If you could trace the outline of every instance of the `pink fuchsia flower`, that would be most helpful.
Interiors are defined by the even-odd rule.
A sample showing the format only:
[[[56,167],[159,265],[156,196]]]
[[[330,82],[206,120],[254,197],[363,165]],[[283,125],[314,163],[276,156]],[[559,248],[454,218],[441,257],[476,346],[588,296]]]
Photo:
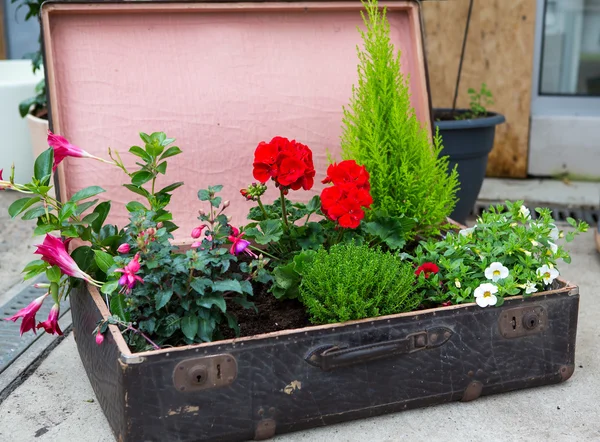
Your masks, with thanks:
[[[43,244],[36,245],[37,249],[34,253],[42,255],[42,260],[53,266],[58,266],[63,274],[85,280],[91,283],[95,283],[91,277],[81,270],[73,259],[66,250],[66,246],[69,240],[64,242],[60,239],[49,234],[46,234]]]
[[[196,241],[191,244],[191,248],[197,248],[201,247],[202,243],[201,241]]]
[[[33,330],[36,334],[35,325],[36,319],[35,317],[40,308],[48,294],[47,293],[37,298],[24,308],[18,311],[16,314],[9,318],[5,318],[5,320],[9,320],[15,322],[20,318],[22,318],[22,322],[20,328],[20,335],[22,336],[26,331]]]
[[[49,334],[54,334],[61,335],[63,334],[60,328],[58,323],[58,319],[60,311],[60,305],[55,303],[51,309],[49,314],[47,320],[38,324],[36,328],[43,328]]]
[[[196,239],[200,238],[201,235],[203,230],[206,228],[206,225],[202,225],[202,226],[197,227],[192,230],[191,235],[192,238]]]
[[[139,260],[139,253],[137,253],[131,261],[123,268],[114,271],[118,273],[124,273],[118,281],[119,285],[126,286],[127,288],[127,292],[130,292],[134,287],[137,282],[143,283],[144,282],[142,278],[136,274],[140,269],[141,266]]]
[[[117,248],[117,252],[122,254],[126,254],[129,253],[130,249],[130,245],[126,243],[123,244],[122,244]]]
[[[232,234],[228,238],[229,241],[233,243],[230,249],[230,253],[237,256],[242,253],[245,253],[257,259],[257,255],[249,249],[250,242],[242,238],[245,233],[240,233],[239,229],[235,227],[231,226]]]
[[[98,332],[96,335],[95,340],[97,345],[101,345],[103,343],[104,339],[104,338],[103,334],[99,331]]]

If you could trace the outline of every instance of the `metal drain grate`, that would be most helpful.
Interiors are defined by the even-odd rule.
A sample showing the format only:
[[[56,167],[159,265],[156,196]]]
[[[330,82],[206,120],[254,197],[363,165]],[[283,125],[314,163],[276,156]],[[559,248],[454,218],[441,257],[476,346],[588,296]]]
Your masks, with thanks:
[[[552,215],[555,220],[566,222],[566,219],[570,217],[575,219],[584,221],[591,225],[599,224],[600,220],[600,208],[596,207],[561,207],[538,204],[530,204],[531,207],[547,207],[552,211]],[[478,201],[473,209],[472,214],[479,217],[485,209],[486,211],[490,206],[494,206],[498,204],[504,204],[500,202]],[[537,219],[538,215],[534,210],[531,210],[531,215],[533,219]]]
[[[31,282],[31,285],[20,292],[8,302],[4,305],[0,307],[0,374],[13,362],[32,344],[45,332],[39,330],[37,335],[29,332],[19,337],[20,324],[20,320],[15,323],[11,321],[5,321],[4,318],[11,317],[17,312],[43,293],[40,289],[36,289],[31,286],[36,282],[48,282],[41,278]],[[46,300],[36,315],[37,319],[45,320],[48,315],[53,304],[51,300]],[[61,317],[69,308],[68,301],[61,302]]]

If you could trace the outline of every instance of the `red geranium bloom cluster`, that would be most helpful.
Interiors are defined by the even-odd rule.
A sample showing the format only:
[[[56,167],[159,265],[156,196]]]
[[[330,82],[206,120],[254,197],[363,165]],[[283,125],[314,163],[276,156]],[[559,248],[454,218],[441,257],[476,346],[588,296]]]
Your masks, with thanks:
[[[262,142],[256,147],[253,168],[253,177],[264,184],[270,179],[274,180],[277,186],[285,190],[289,189],[298,190],[302,188],[307,191],[313,187],[315,172],[313,163],[311,150],[305,145],[289,139],[281,137],[275,137],[268,143]]]
[[[360,166],[353,160],[347,160],[337,164],[331,164],[327,171],[327,177],[321,182],[326,183],[333,183],[333,187],[328,187],[323,190],[321,194],[322,212],[330,219],[337,222],[341,227],[348,228],[357,228],[364,217],[364,213],[363,208],[369,208],[373,201],[370,193],[369,174],[364,166]]]

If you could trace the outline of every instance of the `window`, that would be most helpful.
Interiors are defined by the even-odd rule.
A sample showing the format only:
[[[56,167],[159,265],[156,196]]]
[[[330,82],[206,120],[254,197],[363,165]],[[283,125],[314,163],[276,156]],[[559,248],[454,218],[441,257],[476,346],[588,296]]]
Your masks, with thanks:
[[[587,96],[600,96],[600,0],[546,0],[544,9],[541,60],[539,83],[539,95],[564,95]]]

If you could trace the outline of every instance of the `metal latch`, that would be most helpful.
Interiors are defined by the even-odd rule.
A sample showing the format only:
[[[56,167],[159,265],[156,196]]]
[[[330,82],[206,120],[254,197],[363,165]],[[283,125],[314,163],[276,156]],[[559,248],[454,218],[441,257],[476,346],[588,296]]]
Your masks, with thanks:
[[[543,331],[547,325],[547,313],[543,306],[536,305],[530,305],[506,310],[502,312],[499,318],[499,326],[500,334],[505,338],[513,338],[531,335]]]
[[[183,392],[203,390],[227,386],[233,383],[237,376],[237,363],[234,357],[229,354],[215,355],[189,359],[180,362],[175,368],[173,376],[174,387]]]

